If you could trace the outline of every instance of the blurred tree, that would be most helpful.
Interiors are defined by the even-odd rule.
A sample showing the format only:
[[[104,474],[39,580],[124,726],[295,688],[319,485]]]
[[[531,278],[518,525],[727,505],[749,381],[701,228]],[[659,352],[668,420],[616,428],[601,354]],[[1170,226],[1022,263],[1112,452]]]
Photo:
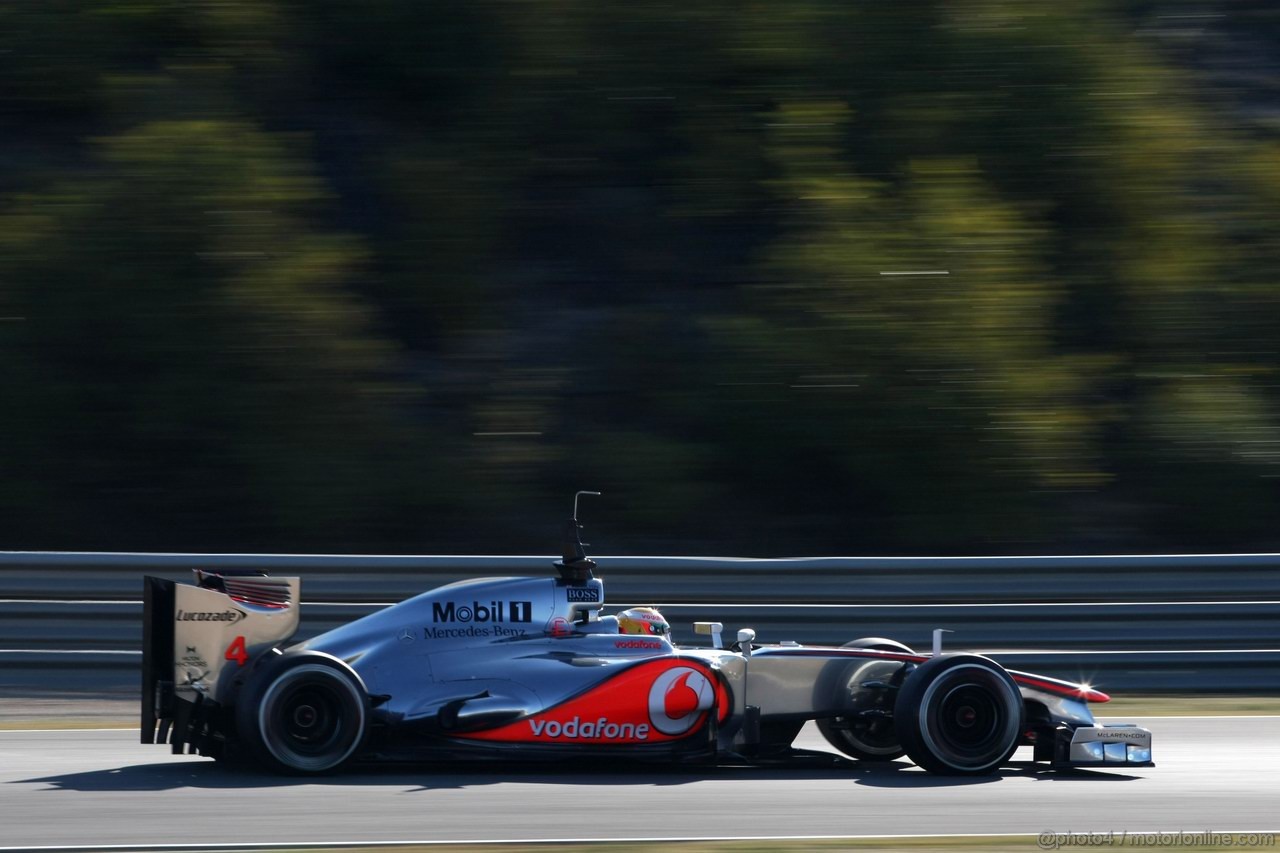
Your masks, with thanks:
[[[550,3],[284,0],[18,2],[0,8],[0,394],[0,538],[15,544],[168,547],[544,548],[568,492],[588,484],[611,492],[609,542],[644,551],[931,551],[1274,547],[1280,315],[1280,191],[1270,45],[1280,30],[1266,3],[1209,3],[1194,29],[1167,23],[1175,0],[923,0],[911,3]],[[500,531],[477,546],[472,530]]]
[[[357,241],[307,226],[308,211],[324,198],[320,187],[277,141],[241,121],[150,123],[102,143],[98,173],[22,199],[0,222],[6,309],[15,319],[0,333],[6,398],[4,488],[11,538],[136,547],[176,546],[183,541],[235,546],[277,541],[282,534],[337,546],[408,533],[406,506],[427,507],[429,494],[413,495],[414,483],[439,470],[437,453],[404,414],[412,395],[393,378],[394,353],[371,333],[369,311],[344,288],[361,258]]]
[[[791,202],[787,233],[773,248],[771,282],[759,286],[748,316],[723,325],[718,403],[732,407],[738,427],[726,435],[734,455],[754,459],[750,476],[782,506],[834,504],[821,517],[844,515],[845,546],[883,548],[902,540],[932,551],[947,542],[1006,548],[1039,527],[1037,492],[1093,487],[1104,481],[1092,448],[1093,414],[1081,402],[1087,383],[1087,365],[1052,351],[1048,332],[1060,287],[1042,266],[1044,231],[1030,216],[996,197],[970,162],[939,160],[916,162],[898,187],[857,177],[839,157],[851,116],[837,103],[785,105],[776,116],[774,150],[782,169],[778,193]]]

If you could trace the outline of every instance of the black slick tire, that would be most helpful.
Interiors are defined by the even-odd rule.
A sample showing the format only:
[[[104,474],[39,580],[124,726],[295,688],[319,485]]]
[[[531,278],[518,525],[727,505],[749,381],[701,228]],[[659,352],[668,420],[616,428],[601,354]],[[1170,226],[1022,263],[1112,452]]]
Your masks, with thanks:
[[[975,654],[954,654],[932,658],[918,667],[906,680],[895,703],[894,716],[898,736],[907,754],[914,763],[932,773],[944,775],[983,775],[991,773],[1007,761],[1017,747],[1022,729],[1023,709],[1021,694],[1011,676],[993,660]]]
[[[355,755],[364,741],[367,724],[368,698],[361,679],[347,664],[332,656],[320,652],[306,651],[279,656],[256,674],[236,705],[237,730],[246,752],[255,762],[269,770],[297,775],[325,773],[338,769]]]

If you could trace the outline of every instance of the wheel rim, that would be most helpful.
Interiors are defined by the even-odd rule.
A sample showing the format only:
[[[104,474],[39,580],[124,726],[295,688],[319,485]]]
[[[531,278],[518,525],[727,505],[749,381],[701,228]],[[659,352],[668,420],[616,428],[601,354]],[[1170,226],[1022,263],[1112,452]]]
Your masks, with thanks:
[[[334,690],[312,684],[302,685],[286,691],[280,698],[274,722],[285,737],[285,746],[296,753],[309,755],[320,754],[332,747],[342,733],[342,697]]]
[[[990,748],[999,735],[1007,715],[984,686],[972,682],[955,687],[946,694],[941,701],[936,720],[939,738],[959,752],[983,752]]]

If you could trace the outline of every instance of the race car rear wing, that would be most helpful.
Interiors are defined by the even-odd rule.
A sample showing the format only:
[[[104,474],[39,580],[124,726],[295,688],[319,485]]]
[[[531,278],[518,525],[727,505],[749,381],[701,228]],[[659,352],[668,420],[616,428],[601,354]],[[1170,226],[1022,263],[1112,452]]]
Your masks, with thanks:
[[[227,704],[236,687],[236,676],[259,655],[289,640],[298,629],[300,578],[272,578],[261,572],[195,570],[196,585],[184,584],[149,576],[144,578],[141,738],[142,743],[172,743],[175,754],[183,751],[183,745],[199,746],[192,741],[194,730],[206,728],[211,708]]]

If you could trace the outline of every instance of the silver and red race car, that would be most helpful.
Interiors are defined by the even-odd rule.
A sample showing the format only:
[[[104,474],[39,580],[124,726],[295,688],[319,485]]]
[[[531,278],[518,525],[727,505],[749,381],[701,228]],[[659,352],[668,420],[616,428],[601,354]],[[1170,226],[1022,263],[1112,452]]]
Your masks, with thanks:
[[[300,579],[197,569],[194,586],[146,577],[141,741],[224,759],[243,759],[272,770],[295,774],[323,773],[356,762],[628,756],[659,761],[698,760],[715,763],[767,763],[795,755],[792,744],[804,723],[813,720],[833,747],[859,761],[888,761],[904,755],[934,774],[989,774],[1004,765],[1019,746],[1032,745],[1034,760],[1058,767],[1151,767],[1151,732],[1133,725],[1096,725],[1088,704],[1109,698],[1088,686],[1006,669],[987,657],[969,653],[921,654],[891,640],[870,637],[838,647],[756,643],[753,630],[742,629],[733,644],[723,643],[720,623],[694,623],[707,647],[677,647],[658,614],[641,614],[644,633],[623,633],[631,624],[605,612],[604,588],[581,544],[575,499],[574,517],[566,524],[564,556],[549,577],[481,579],[451,583],[297,644],[287,645],[299,623]]]

